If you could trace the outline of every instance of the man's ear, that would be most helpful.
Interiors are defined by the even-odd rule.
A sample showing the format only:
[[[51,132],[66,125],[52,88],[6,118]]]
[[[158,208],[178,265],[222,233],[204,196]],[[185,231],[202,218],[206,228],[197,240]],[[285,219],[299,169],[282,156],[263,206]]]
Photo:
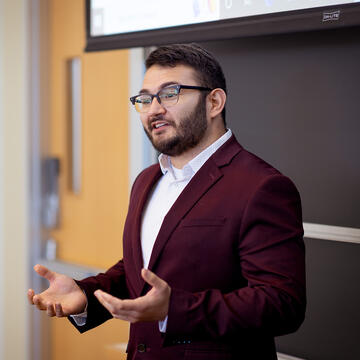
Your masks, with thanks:
[[[225,105],[226,101],[226,94],[224,90],[220,88],[215,88],[217,89],[212,90],[208,96],[207,95],[208,102],[207,100],[208,108],[208,113],[211,119],[212,119],[218,116],[222,111]]]

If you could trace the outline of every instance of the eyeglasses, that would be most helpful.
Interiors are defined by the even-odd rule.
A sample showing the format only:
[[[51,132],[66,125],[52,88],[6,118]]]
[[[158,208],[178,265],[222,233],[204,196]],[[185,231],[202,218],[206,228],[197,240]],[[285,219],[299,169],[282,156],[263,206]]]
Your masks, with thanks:
[[[157,101],[163,106],[167,108],[176,105],[178,101],[181,89],[191,89],[203,91],[211,91],[212,89],[206,87],[183,85],[172,85],[161,89],[155,94],[148,94],[146,93],[137,95],[130,98],[131,103],[135,106],[136,110],[141,113],[145,113],[149,111],[154,98],[156,97]]]

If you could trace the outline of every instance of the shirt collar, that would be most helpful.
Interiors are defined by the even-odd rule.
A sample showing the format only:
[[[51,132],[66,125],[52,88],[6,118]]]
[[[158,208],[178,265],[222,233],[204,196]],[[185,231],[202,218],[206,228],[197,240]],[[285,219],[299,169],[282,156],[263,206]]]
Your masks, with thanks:
[[[194,158],[185,165],[182,170],[184,176],[193,176],[202,166],[210,157],[212,155],[232,136],[232,131],[229,129],[227,129],[226,133],[205,149]],[[164,175],[168,172],[175,178],[173,167],[171,163],[171,157],[164,154],[160,154],[158,158],[161,170]]]

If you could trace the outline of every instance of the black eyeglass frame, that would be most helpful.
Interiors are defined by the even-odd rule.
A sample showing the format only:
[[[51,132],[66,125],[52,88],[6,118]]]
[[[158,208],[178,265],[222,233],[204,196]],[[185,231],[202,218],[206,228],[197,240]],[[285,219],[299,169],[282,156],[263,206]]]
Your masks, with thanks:
[[[147,95],[151,97],[151,102],[148,104],[152,104],[154,98],[156,97],[157,101],[161,104],[161,99],[159,95],[164,89],[169,88],[174,88],[178,91],[177,95],[179,95],[181,89],[193,89],[203,91],[212,91],[213,89],[207,87],[197,86],[184,85],[176,84],[177,85],[173,85],[167,86],[159,90],[156,94],[152,94],[146,93],[140,94],[130,97],[131,104],[132,103],[135,107],[136,103],[136,98],[139,96],[143,95]]]

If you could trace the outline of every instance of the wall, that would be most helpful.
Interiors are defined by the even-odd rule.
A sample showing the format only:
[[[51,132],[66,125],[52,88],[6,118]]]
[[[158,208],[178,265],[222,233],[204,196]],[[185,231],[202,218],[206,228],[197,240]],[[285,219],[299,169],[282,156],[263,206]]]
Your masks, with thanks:
[[[308,302],[306,318],[300,330],[293,334],[276,338],[278,351],[309,360],[351,360],[360,358],[360,349],[358,345],[360,314],[358,309],[360,300],[360,206],[359,117],[360,41],[360,27],[349,28],[207,42],[206,47],[214,53],[222,65],[228,82],[228,99],[227,118],[228,124],[244,147],[266,160],[292,179],[298,187],[302,199],[306,249]],[[308,231],[314,226],[317,230],[317,235]]]
[[[4,218],[4,183],[3,179],[4,169],[4,139],[3,112],[2,110],[4,106],[3,103],[3,92],[4,85],[2,80],[3,64],[4,41],[3,10],[3,4],[0,0],[0,289],[4,289],[4,281],[3,276],[4,272],[2,270],[4,267],[4,246],[3,242],[4,236]],[[2,359],[2,352],[4,341],[4,329],[1,321],[0,326],[0,359]],[[4,307],[3,294],[1,291],[0,296],[0,319],[3,319],[4,315]]]
[[[28,347],[27,321],[29,307],[26,302],[27,276],[28,263],[27,259],[28,201],[28,178],[27,155],[28,110],[27,45],[27,0],[1,0],[0,5],[0,138],[0,281],[1,290],[0,295],[0,359],[23,360],[27,359]]]

